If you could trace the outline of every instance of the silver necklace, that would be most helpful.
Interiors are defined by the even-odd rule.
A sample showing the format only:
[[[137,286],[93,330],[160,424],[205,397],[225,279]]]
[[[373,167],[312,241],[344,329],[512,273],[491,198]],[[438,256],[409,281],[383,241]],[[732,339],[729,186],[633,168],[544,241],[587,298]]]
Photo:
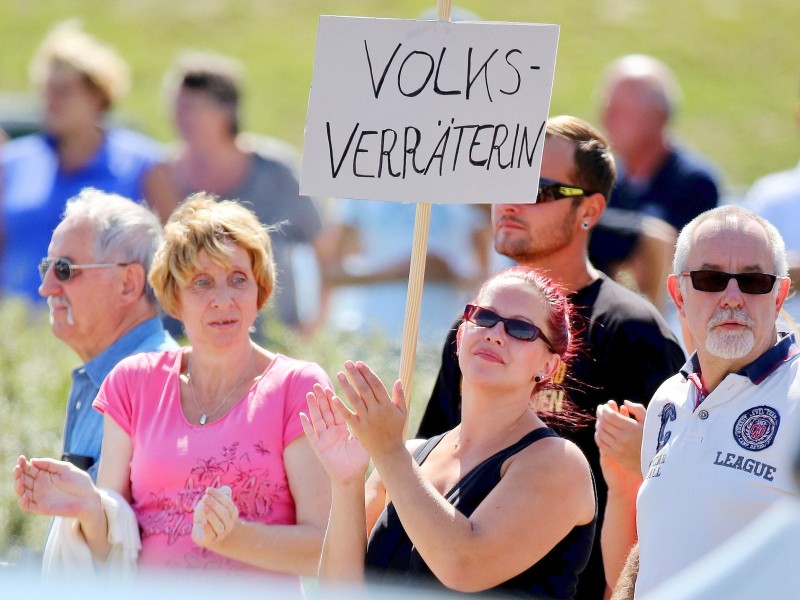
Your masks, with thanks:
[[[213,418],[225,405],[232,395],[246,379],[256,354],[255,349],[251,348],[251,355],[246,368],[242,377],[233,387],[218,406],[210,413],[202,411],[196,398],[195,392],[193,388],[192,378],[190,370],[191,362],[191,354],[187,361],[187,379],[193,401],[198,413],[200,413],[199,423],[202,427],[206,424],[209,418]]]

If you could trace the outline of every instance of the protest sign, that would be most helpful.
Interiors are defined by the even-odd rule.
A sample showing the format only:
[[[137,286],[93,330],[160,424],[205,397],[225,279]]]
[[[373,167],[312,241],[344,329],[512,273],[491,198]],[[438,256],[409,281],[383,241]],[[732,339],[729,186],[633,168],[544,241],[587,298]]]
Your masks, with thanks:
[[[500,189],[503,202],[529,202],[534,200],[552,86],[559,26],[538,24],[428,21],[322,16],[319,25],[313,78],[306,124],[301,192],[310,195],[412,202],[485,203],[497,200]]]

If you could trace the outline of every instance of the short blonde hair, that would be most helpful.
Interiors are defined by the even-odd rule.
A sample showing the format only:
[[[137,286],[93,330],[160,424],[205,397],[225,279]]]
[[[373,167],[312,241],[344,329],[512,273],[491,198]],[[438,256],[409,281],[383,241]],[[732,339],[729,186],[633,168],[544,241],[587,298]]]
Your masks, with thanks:
[[[30,75],[34,85],[43,86],[54,64],[65,64],[84,75],[104,96],[109,107],[127,93],[130,88],[130,72],[126,63],[115,50],[82,30],[80,21],[72,19],[56,25],[40,44],[31,61]]]
[[[238,203],[230,200],[219,200],[213,195],[202,192],[188,197],[173,213],[164,227],[164,239],[154,257],[149,279],[160,305],[171,315],[177,316],[180,305],[179,294],[180,288],[187,284],[196,270],[199,253],[204,250],[215,263],[224,266],[230,265],[232,252],[231,243],[243,248],[250,256],[255,280],[258,289],[257,308],[261,309],[268,299],[275,285],[275,268],[268,230],[258,220],[254,213]]]

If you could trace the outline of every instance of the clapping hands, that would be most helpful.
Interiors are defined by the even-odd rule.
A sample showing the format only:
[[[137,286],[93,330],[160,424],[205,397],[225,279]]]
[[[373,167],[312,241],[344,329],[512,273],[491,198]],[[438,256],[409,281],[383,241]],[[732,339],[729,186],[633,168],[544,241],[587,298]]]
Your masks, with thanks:
[[[375,457],[383,453],[398,449],[405,450],[403,437],[407,414],[402,386],[398,380],[393,387],[391,398],[382,382],[365,363],[346,361],[345,371],[338,374],[337,379],[353,409],[349,410],[331,390],[318,385],[307,396],[309,415],[300,415],[304,430],[316,452],[332,479],[345,481],[358,477],[362,481],[371,456]]]

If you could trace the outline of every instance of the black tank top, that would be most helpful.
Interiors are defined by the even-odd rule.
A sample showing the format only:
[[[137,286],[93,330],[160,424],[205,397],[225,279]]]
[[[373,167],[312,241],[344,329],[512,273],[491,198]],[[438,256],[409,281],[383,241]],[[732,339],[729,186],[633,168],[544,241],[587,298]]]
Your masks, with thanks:
[[[589,524],[574,527],[546,556],[526,570],[489,591],[550,598],[574,598],[578,577],[588,561],[592,545],[597,514]],[[442,587],[423,560],[404,530],[394,506],[390,503],[380,516],[369,538],[365,562],[369,583],[375,583]],[[551,429],[544,427],[530,432],[517,442],[488,458],[468,473],[445,495],[445,499],[468,518],[500,481],[502,465],[509,458],[540,439],[559,436]],[[422,463],[446,434],[442,434],[427,440],[413,455],[418,464]]]

